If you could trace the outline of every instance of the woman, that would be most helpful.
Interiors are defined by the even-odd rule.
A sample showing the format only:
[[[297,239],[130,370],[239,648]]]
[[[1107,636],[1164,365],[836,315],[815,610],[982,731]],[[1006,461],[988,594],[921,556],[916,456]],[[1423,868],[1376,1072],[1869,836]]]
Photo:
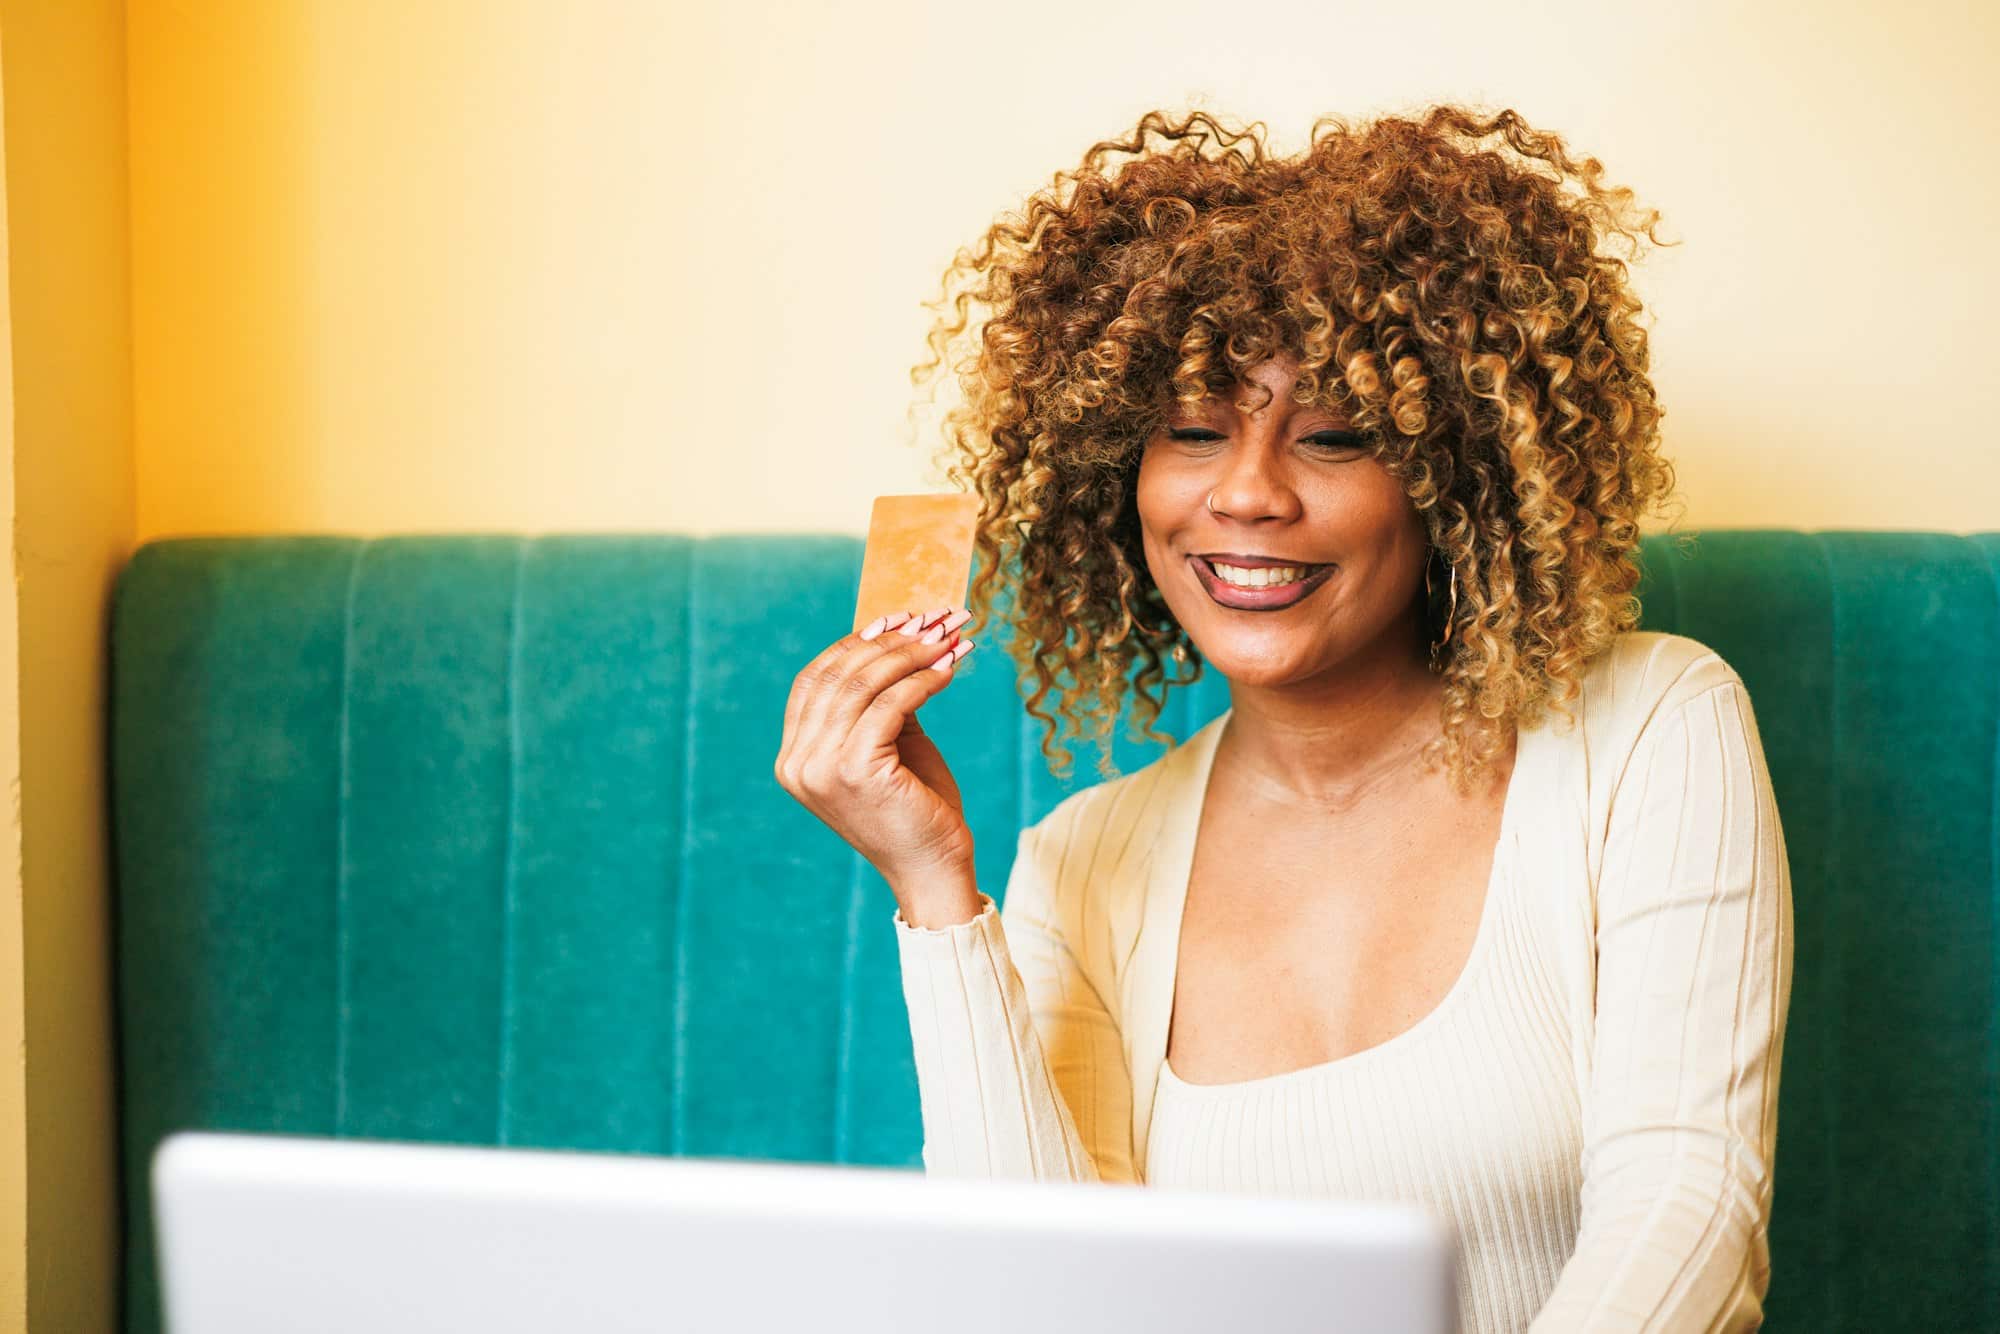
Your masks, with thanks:
[[[1719,655],[1686,636],[1636,631],[1639,517],[1673,490],[1626,265],[1595,253],[1599,237],[1649,235],[1656,218],[1518,116],[1444,107],[1356,126],[1323,119],[1298,157],[1282,159],[1199,113],[1172,124],[1154,112],[956,260],[931,340],[934,370],[966,331],[969,302],[988,311],[948,425],[954,476],[984,499],[974,607],[990,614],[1000,567],[1019,563],[1009,614],[1037,719],[1090,720],[1103,744],[1128,695],[1150,737],[1172,661],[1226,676],[1230,709],[1148,766],[1078,791],[1021,834],[1002,908],[977,886],[957,786],[914,716],[968,650],[965,607],[885,619],[831,645],[795,681],[776,769],[778,781],[873,862],[891,886],[930,1172],[1414,1201],[1442,1216],[1458,1237],[1460,1314],[1467,1330],[1755,1329],[1766,1297],[1779,1067],[1792,970],[1792,906],[1783,837],[1747,690]]]

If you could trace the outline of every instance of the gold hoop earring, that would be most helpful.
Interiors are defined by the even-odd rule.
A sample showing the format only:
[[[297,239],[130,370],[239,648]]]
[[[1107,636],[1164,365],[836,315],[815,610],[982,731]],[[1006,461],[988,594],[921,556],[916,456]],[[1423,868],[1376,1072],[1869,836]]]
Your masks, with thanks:
[[[1449,566],[1450,574],[1449,606],[1445,618],[1444,636],[1430,644],[1431,663],[1435,669],[1439,664],[1439,655],[1452,636],[1456,612],[1456,564]],[[1426,606],[1434,594],[1431,570],[1431,561],[1427,559],[1425,568]],[[1431,554],[1437,554],[1434,547]]]

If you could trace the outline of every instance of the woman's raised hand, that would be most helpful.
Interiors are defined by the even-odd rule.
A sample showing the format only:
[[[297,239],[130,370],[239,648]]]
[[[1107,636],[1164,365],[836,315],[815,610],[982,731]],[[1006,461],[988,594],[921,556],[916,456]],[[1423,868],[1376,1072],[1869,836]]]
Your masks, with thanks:
[[[971,878],[972,842],[958,789],[941,755],[916,719],[916,710],[953,680],[955,664],[975,646],[956,632],[971,616],[965,608],[944,608],[925,615],[895,613],[833,642],[798,673],[787,701],[783,737],[774,768],[777,782],[879,869],[901,899],[904,887],[932,878]]]

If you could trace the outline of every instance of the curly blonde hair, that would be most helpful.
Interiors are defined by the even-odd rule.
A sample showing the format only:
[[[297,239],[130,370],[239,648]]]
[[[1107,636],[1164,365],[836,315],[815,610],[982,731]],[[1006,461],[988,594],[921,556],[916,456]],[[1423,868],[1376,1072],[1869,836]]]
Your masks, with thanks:
[[[1639,623],[1639,517],[1674,490],[1673,468],[1656,448],[1660,417],[1625,261],[1595,253],[1600,235],[1625,237],[1636,259],[1660,215],[1635,209],[1631,191],[1599,184],[1602,166],[1507,110],[1485,117],[1459,105],[1437,105],[1415,118],[1388,114],[1358,126],[1322,116],[1299,156],[1271,156],[1257,124],[1233,131],[1202,110],[1176,121],[1150,110],[1126,139],[1103,141],[952,260],[942,284],[915,385],[951,365],[964,397],[946,416],[940,457],[953,485],[981,496],[971,608],[981,624],[1011,595],[1009,647],[1054,773],[1068,773],[1067,739],[1090,730],[1100,743],[1099,773],[1114,777],[1110,736],[1128,690],[1137,690],[1133,739],[1178,744],[1156,728],[1168,687],[1198,680],[1202,664],[1150,575],[1143,555],[1134,486],[1144,447],[1175,405],[1230,391],[1246,369],[1282,352],[1298,360],[1297,402],[1341,410],[1422,514],[1441,569],[1429,611],[1433,641],[1447,636],[1441,732],[1422,755],[1463,790],[1549,702],[1567,718],[1586,663]],[[1456,571],[1456,611],[1445,625],[1447,571]],[[1498,133],[1519,159],[1480,142]],[[1000,574],[1015,559],[1019,578],[1003,590]],[[1170,659],[1193,670],[1169,680]]]

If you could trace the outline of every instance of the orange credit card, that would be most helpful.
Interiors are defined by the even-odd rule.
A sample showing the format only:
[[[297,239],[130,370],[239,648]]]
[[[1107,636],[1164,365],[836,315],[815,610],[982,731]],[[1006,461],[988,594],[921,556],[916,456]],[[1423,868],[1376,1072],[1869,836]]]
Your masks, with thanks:
[[[854,622],[856,632],[881,616],[908,610],[921,615],[938,607],[967,605],[980,497],[962,492],[906,495],[885,495],[875,498],[865,545]]]

